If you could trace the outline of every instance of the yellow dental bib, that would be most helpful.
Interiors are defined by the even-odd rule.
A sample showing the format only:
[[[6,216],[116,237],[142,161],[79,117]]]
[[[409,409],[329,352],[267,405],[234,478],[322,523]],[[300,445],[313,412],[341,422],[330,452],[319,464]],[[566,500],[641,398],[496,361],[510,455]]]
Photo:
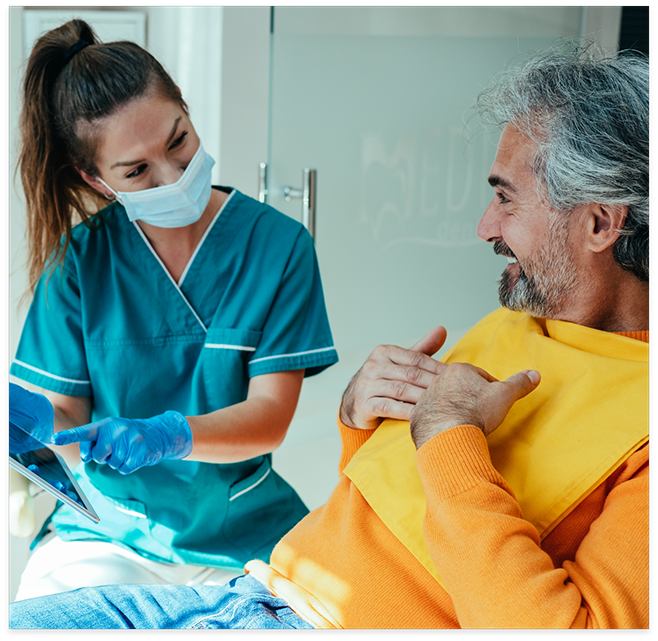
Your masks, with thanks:
[[[542,539],[595,488],[648,439],[648,344],[626,337],[565,322],[536,319],[522,313],[499,309],[486,317],[470,330],[441,360],[445,362],[467,362],[483,368],[501,381],[523,369],[537,369],[543,377],[539,386],[527,396],[515,403],[505,420],[487,439],[493,465],[512,488],[526,519],[536,527]],[[441,579],[431,559],[424,540],[422,525],[426,507],[424,492],[416,466],[415,451],[407,422],[386,419],[357,452],[344,471],[388,528],[441,584]]]

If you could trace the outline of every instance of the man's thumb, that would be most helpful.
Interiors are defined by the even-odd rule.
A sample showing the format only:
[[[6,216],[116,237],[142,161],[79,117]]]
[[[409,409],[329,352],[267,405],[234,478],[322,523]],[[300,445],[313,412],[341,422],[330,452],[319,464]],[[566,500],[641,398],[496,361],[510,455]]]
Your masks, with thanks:
[[[505,382],[511,385],[516,401],[524,397],[535,389],[541,380],[541,376],[539,372],[535,370],[524,370],[507,378]]]
[[[441,326],[438,326],[429,331],[426,335],[410,348],[411,350],[423,353],[429,356],[435,355],[443,345],[447,337],[447,332],[445,328]]]

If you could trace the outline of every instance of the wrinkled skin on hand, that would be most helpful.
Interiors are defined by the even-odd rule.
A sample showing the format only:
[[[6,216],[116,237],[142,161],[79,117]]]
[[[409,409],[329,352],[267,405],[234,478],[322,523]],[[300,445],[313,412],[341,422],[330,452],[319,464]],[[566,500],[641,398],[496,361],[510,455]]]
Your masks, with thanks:
[[[413,407],[420,399],[423,393],[439,373],[445,368],[444,364],[431,358],[444,344],[447,333],[443,327],[436,327],[410,349],[389,345],[379,345],[352,379],[343,396],[340,411],[340,418],[345,426],[360,429],[374,429],[386,418],[409,420]]]
[[[446,366],[439,376],[434,379],[412,411],[410,423],[412,437],[417,449],[434,436],[446,430],[459,425],[473,425],[481,429],[485,436],[491,434],[503,421],[514,403],[534,390],[540,382],[540,374],[533,370],[527,370],[514,374],[504,381],[500,381],[481,369],[465,363],[453,363]]]

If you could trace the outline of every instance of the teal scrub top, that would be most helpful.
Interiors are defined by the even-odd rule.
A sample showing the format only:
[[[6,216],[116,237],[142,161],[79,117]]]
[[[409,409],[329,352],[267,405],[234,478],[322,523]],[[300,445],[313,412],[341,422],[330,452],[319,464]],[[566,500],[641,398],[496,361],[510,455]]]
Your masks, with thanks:
[[[172,409],[187,415],[202,415],[246,400],[250,377],[275,372],[305,368],[305,376],[315,375],[338,360],[332,340],[313,241],[303,225],[236,190],[218,188],[230,195],[206,232],[179,283],[174,282],[137,224],[130,222],[122,206],[115,202],[97,214],[95,229],[81,224],[74,227],[64,263],[39,281],[10,372],[14,376],[59,394],[92,397],[92,422],[108,416],[146,418]],[[165,461],[124,476],[107,466],[92,462],[76,467],[75,475],[102,520],[97,526],[63,505],[52,517],[59,536],[67,540],[97,539],[115,542],[155,560],[233,569],[256,557],[267,561],[274,544],[309,511],[293,489],[272,470],[270,454],[242,462],[224,465],[184,461]]]

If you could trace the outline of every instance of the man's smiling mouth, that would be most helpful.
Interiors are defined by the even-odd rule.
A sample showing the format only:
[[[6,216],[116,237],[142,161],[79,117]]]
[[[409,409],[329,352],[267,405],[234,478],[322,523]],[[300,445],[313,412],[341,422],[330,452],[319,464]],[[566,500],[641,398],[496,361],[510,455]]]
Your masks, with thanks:
[[[511,271],[513,268],[513,266],[518,264],[518,260],[514,253],[504,241],[500,240],[494,243],[493,251],[497,255],[503,256],[507,259],[508,265],[505,271]]]

